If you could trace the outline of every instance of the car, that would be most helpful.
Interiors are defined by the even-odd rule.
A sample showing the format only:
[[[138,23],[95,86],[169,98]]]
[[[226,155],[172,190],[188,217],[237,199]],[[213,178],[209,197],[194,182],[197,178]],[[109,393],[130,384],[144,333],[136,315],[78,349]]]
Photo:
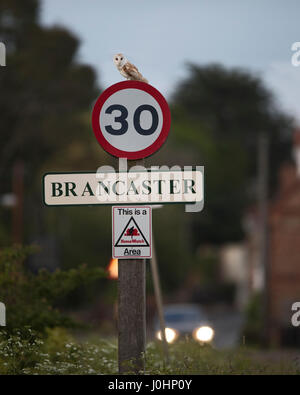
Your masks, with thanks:
[[[211,326],[202,308],[197,305],[191,304],[173,304],[164,306],[165,330],[165,335],[168,343],[173,343],[178,339],[184,337],[192,337],[201,343],[211,343],[214,337],[214,330]],[[162,340],[162,334],[160,329],[159,318],[156,316],[154,323],[155,334],[158,340]]]

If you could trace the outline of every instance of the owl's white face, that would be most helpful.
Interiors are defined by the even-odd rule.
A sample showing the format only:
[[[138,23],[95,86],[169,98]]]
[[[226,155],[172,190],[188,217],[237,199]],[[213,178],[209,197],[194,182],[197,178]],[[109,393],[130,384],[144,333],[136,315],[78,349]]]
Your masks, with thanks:
[[[116,66],[119,67],[123,67],[126,62],[126,59],[124,55],[120,53],[121,54],[116,54],[113,59]]]

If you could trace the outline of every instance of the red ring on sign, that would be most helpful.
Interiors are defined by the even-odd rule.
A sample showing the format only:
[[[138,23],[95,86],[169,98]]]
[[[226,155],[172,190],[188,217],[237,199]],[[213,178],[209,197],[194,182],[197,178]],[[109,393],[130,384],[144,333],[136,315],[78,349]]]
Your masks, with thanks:
[[[169,133],[171,121],[171,117],[169,107],[165,99],[159,91],[149,84],[139,81],[122,81],[111,86],[104,91],[98,98],[94,106],[92,114],[92,123],[93,131],[98,142],[107,152],[116,157],[134,160],[141,159],[149,156],[158,151],[165,141]],[[129,88],[142,90],[148,93],[157,101],[162,111],[163,123],[161,131],[157,139],[148,147],[142,150],[130,152],[117,149],[106,140],[101,130],[99,118],[101,110],[105,102],[110,96],[118,91]]]

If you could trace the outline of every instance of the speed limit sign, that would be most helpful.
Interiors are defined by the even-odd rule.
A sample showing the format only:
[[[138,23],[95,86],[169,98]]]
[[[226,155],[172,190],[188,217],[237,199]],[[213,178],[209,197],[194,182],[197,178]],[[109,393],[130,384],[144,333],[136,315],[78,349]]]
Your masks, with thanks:
[[[99,143],[106,151],[114,156],[133,160],[145,158],[157,151],[165,141],[169,132],[171,119],[168,105],[165,99],[160,92],[150,85],[139,81],[124,81],[111,86],[100,95],[95,104],[92,115],[92,124],[94,133]]]

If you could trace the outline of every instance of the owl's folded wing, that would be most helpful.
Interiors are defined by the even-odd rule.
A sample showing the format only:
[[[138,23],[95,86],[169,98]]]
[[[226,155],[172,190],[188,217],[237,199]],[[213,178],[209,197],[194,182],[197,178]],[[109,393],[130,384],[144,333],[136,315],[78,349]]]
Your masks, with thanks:
[[[123,66],[123,70],[131,77],[135,79],[139,79],[140,78],[140,74],[137,68],[132,64],[128,62]]]

